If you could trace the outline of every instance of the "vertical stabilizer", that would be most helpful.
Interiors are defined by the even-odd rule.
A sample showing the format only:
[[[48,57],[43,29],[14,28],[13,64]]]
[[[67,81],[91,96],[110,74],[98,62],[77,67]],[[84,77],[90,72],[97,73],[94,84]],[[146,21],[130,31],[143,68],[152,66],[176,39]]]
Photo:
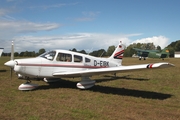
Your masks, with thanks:
[[[125,46],[126,45],[122,44],[121,40],[120,42],[113,53],[109,58],[112,62],[113,60],[115,62],[120,64],[118,65],[121,65],[124,52]]]
[[[169,52],[168,48],[165,48],[161,51],[164,53],[169,53]]]

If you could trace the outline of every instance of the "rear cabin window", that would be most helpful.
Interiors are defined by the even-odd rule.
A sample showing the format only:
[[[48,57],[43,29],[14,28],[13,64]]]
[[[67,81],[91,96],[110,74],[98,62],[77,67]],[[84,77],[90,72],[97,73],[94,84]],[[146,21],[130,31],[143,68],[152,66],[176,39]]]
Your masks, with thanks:
[[[57,61],[70,62],[72,61],[72,55],[71,54],[63,53],[58,53],[58,55],[56,59]]]
[[[85,58],[85,62],[90,62],[92,61],[88,58]]]
[[[83,62],[83,57],[82,56],[74,55],[74,62]]]

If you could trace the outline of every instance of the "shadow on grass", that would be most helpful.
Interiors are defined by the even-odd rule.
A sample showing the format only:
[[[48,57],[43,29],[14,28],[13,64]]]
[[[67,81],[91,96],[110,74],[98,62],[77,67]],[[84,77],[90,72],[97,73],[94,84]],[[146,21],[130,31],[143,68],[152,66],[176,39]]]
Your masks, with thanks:
[[[144,98],[151,99],[156,99],[163,100],[171,97],[173,95],[161,93],[149,91],[137,90],[133,89],[119,88],[112,87],[106,86],[95,85],[95,86],[89,89],[87,89],[87,91],[98,92],[108,94],[120,95],[124,96],[128,96]],[[72,81],[64,80],[62,79],[60,82],[52,83],[48,85],[38,86],[40,87],[36,90],[43,89],[43,90],[47,89],[51,89],[64,88],[79,89],[75,87],[77,83]]]
[[[103,76],[106,78],[94,79],[92,80],[94,80],[98,83],[99,82],[103,82],[115,80],[121,79],[130,80],[144,81],[148,81],[150,79],[142,78],[135,78],[129,76],[129,75],[118,77],[120,76],[112,76],[107,75]]]
[[[6,72],[8,70],[0,70],[0,72]]]
[[[95,92],[99,92],[109,94],[119,95],[128,96],[137,97],[151,99],[156,99],[163,100],[171,97],[173,95],[161,93],[149,91],[138,90],[132,89],[120,88],[116,88],[112,87],[102,86],[97,85],[91,89],[89,90]]]

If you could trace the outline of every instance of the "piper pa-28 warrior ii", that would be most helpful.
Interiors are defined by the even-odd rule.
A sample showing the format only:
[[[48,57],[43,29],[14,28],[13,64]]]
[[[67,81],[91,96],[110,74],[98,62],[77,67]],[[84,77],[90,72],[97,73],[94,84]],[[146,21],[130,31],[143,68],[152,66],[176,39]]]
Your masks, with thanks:
[[[73,51],[63,50],[55,50],[47,52],[35,58],[17,59],[14,60],[13,54],[14,52],[12,43],[12,53],[11,60],[5,63],[5,65],[10,67],[20,76],[26,79],[28,82],[24,83],[19,86],[19,90],[32,90],[37,88],[39,86],[36,84],[32,84],[28,79],[33,78],[42,78],[46,82],[53,82],[61,80],[60,78],[67,77],[71,78],[76,77],[81,77],[81,81],[77,83],[77,87],[80,89],[87,89],[92,87],[95,85],[95,81],[90,79],[91,76],[95,75],[111,73],[126,72],[136,70],[144,69],[163,68],[174,66],[175,65],[165,62],[150,64],[133,65],[125,66],[121,65],[125,46],[120,42],[115,50],[112,55],[108,58],[101,58],[83,54],[74,52]]]

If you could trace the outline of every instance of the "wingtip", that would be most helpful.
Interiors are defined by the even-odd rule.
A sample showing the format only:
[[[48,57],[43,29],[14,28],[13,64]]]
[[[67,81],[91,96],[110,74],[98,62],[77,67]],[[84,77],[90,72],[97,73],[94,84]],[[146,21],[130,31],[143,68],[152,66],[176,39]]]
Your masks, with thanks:
[[[162,63],[160,66],[160,68],[173,67],[175,67],[175,65],[171,63]]]
[[[168,63],[169,66],[174,67],[176,66],[174,64]]]
[[[149,64],[148,63],[147,68],[164,68],[171,67],[175,67],[175,65],[170,63],[164,62],[159,63]]]

